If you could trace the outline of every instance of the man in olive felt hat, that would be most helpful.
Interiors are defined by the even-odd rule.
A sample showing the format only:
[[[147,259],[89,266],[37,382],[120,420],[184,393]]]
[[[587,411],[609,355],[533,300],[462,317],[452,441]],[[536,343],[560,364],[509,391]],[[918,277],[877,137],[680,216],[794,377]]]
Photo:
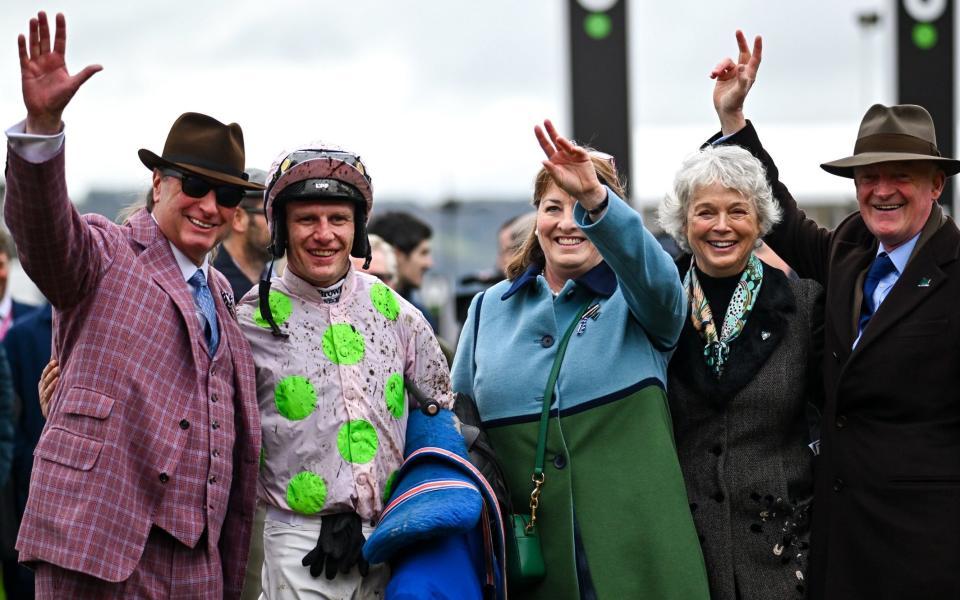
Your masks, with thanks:
[[[720,62],[711,74],[717,80],[713,99],[723,130],[714,141],[742,145],[763,161],[785,217],[765,240],[801,277],[817,279],[826,289],[822,374],[826,393],[822,414],[820,455],[816,475],[809,571],[805,579],[812,599],[957,598],[960,590],[960,414],[960,231],[938,204],[946,178],[960,172],[960,161],[939,155],[932,119],[926,110],[916,105],[872,106],[862,120],[852,156],[820,165],[829,173],[853,179],[859,209],[830,232],[806,217],[778,177],[777,167],[762,146],[753,125],[743,118],[743,104],[760,64],[761,40],[756,38],[752,52],[741,32],[737,32],[739,59]]]
[[[6,219],[18,247],[23,267],[55,308],[54,349],[61,362],[60,381],[50,405],[47,424],[36,448],[28,501],[17,544],[20,560],[36,570],[37,598],[239,598],[248,550],[260,445],[260,431],[251,351],[235,320],[232,294],[225,278],[209,265],[208,253],[224,237],[245,190],[263,190],[245,175],[242,129],[197,113],[184,113],[171,127],[162,155],[141,149],[140,159],[152,172],[153,211],[139,210],[122,227],[96,215],[80,216],[67,197],[64,173],[64,128],[60,116],[73,95],[100,67],[95,65],[71,76],[65,66],[66,31],[64,17],[58,14],[54,39],[45,13],[40,12],[19,39],[22,91],[28,118],[8,130]]]

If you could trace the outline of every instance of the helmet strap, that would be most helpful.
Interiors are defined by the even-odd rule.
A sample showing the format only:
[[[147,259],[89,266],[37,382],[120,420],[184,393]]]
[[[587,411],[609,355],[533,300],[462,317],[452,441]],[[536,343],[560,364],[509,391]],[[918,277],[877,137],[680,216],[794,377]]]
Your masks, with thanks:
[[[271,285],[271,279],[275,259],[271,259],[267,269],[262,276],[258,286],[259,304],[261,316],[269,325],[274,336],[281,338],[287,338],[289,335],[281,331],[274,318],[269,303],[269,296]]]
[[[372,249],[370,244],[366,226],[366,211],[358,205],[355,210],[355,228],[353,244],[350,254],[354,257],[364,259],[363,270],[367,269],[372,259]]]

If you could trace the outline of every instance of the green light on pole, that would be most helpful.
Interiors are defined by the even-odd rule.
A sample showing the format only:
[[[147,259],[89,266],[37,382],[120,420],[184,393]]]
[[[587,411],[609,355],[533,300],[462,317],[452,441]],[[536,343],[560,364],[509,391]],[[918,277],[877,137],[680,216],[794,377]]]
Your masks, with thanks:
[[[584,21],[584,29],[587,35],[593,39],[600,40],[609,36],[612,28],[612,23],[610,17],[605,13],[595,12],[588,15]]]
[[[922,50],[928,50],[934,47],[938,40],[938,33],[936,27],[930,23],[918,23],[913,27],[912,34],[912,38],[915,45]]]

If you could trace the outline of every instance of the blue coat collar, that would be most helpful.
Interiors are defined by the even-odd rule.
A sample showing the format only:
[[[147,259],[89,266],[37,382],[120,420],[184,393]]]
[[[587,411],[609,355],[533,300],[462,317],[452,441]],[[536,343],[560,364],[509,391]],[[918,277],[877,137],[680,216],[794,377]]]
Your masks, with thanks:
[[[597,266],[575,280],[576,283],[590,290],[593,294],[608,297],[616,291],[618,283],[615,274],[605,261],[601,261]],[[525,286],[535,283],[542,270],[541,265],[531,264],[524,273],[515,279],[509,289],[501,296],[501,300],[507,300]]]

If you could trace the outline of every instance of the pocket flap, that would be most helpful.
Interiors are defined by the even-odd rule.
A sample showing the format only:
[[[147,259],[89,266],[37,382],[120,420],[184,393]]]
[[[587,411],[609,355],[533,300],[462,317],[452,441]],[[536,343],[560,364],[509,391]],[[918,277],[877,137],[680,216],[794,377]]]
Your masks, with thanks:
[[[96,391],[78,387],[72,387],[65,392],[58,405],[58,410],[69,414],[80,415],[104,420],[110,413],[114,404],[114,398],[105,394]]]
[[[917,337],[941,335],[949,331],[949,320],[945,319],[916,322],[918,321],[901,323],[896,330],[897,337]]]
[[[79,435],[59,427],[53,427],[43,433],[34,453],[36,457],[42,458],[65,466],[84,471],[90,470],[95,464],[102,450],[103,441]]]

